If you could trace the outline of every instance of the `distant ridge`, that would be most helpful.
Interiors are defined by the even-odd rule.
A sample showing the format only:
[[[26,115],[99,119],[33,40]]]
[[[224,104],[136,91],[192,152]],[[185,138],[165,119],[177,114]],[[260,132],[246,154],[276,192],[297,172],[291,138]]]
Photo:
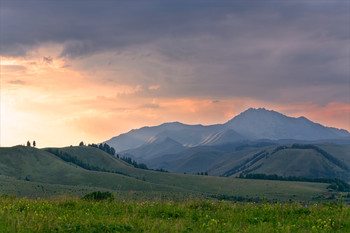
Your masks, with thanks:
[[[261,139],[276,140],[301,140],[305,141],[328,140],[349,140],[350,136],[349,132],[343,129],[338,129],[321,125],[313,122],[302,116],[297,118],[287,116],[275,111],[262,108],[249,108],[224,124],[211,125],[207,126],[199,125],[187,125],[179,122],[165,123],[158,126],[135,129],[110,139],[105,142],[116,149],[117,152],[128,151],[135,149],[141,150],[144,145],[156,144],[168,138],[177,142],[185,147],[191,147],[203,145],[218,145],[224,143],[231,143],[244,140],[257,140]],[[167,152],[172,153],[172,151]]]

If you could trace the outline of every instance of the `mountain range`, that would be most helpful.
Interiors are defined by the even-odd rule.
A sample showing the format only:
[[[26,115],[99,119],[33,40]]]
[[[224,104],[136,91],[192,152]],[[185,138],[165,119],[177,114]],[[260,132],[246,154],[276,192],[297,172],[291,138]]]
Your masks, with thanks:
[[[207,126],[199,125],[187,125],[179,122],[165,123],[161,125],[152,127],[145,127],[128,132],[112,138],[105,142],[116,149],[117,153],[130,154],[139,159],[144,160],[151,157],[156,157],[161,153],[180,151],[181,149],[204,145],[217,145],[241,141],[266,139],[271,140],[301,140],[305,141],[350,139],[350,133],[346,130],[323,126],[313,122],[304,117],[295,118],[286,116],[278,112],[262,108],[256,109],[251,108],[243,112],[224,124],[211,125]],[[156,153],[151,153],[151,147],[156,147]]]
[[[325,177],[335,177],[350,180],[350,163],[350,135],[348,131],[325,126],[311,121],[304,117],[295,118],[286,116],[280,113],[262,108],[256,109],[250,108],[224,124],[211,125],[207,126],[199,125],[188,125],[177,122],[167,123],[157,126],[137,129],[110,139],[106,143],[114,147],[119,155],[129,157],[143,163],[154,169],[165,169],[171,172],[191,174],[205,172],[217,176],[236,176],[242,173],[246,174],[256,172],[286,176]],[[309,145],[309,147],[303,147],[299,145]]]

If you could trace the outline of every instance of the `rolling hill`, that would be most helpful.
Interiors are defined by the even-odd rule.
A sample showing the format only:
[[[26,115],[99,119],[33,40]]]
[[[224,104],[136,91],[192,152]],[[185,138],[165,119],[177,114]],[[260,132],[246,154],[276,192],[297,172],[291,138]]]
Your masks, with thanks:
[[[207,172],[211,175],[220,176],[237,176],[241,173],[257,173],[276,174],[282,176],[326,177],[335,177],[350,181],[350,172],[349,168],[350,162],[350,146],[326,143],[320,144],[282,144],[263,142],[258,143],[241,143],[227,144],[212,146],[201,146],[190,148],[182,152],[175,154],[167,154],[146,162],[152,168],[163,168],[172,172],[194,174],[200,172]]]
[[[222,174],[225,176],[234,176],[240,173],[247,174],[247,173],[276,174],[285,177],[291,176],[316,178],[323,177],[335,177],[350,181],[350,169],[345,163],[329,153],[314,145],[308,145],[294,144],[289,146],[285,145],[283,146],[279,146],[269,150],[262,150],[252,156],[231,169]]]
[[[147,182],[124,175],[83,169],[75,164],[65,162],[56,156],[44,150],[29,147],[18,146],[11,148],[0,148],[0,174],[22,180],[52,184],[69,185],[80,185],[105,188],[115,190],[142,190],[146,189],[159,190],[167,190],[172,188],[155,184],[151,184]]]
[[[218,195],[250,197],[265,197],[270,199],[285,200],[291,199],[310,200],[314,197],[321,196],[327,191],[327,184],[318,183],[253,180],[207,176],[175,174],[139,169],[135,168],[112,156],[96,148],[90,147],[75,147],[39,149],[20,146],[9,148],[0,148],[0,182],[2,186],[1,193],[5,190],[10,193],[14,184],[17,192],[24,193],[33,192],[30,196],[43,196],[42,190],[48,190],[52,196],[56,191],[60,194],[59,189],[68,190],[72,193],[82,193],[97,189],[117,191],[139,192],[150,193],[169,193],[190,194],[207,197]],[[75,158],[71,161],[79,161],[79,163],[66,162],[57,155]],[[85,165],[90,165],[89,169],[84,169]]]

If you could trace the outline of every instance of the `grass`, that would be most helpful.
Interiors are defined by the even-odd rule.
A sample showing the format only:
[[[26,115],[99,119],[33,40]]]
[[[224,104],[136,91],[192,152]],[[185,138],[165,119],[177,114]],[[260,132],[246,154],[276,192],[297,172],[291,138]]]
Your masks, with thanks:
[[[120,200],[95,202],[75,199],[68,199],[52,201],[39,199],[35,200],[10,198],[0,198],[0,229],[4,232],[350,232],[350,207],[341,203],[323,204],[316,204],[307,206],[296,203],[284,204],[277,203],[273,204],[264,203],[260,204],[252,203],[236,203],[220,201],[210,201],[188,200],[184,202],[162,201],[150,202],[124,201]]]
[[[318,177],[328,177],[335,174],[339,174],[342,172],[347,173],[333,163],[328,160],[318,152],[314,150],[310,149],[292,149],[286,149],[279,151],[275,154],[271,155],[264,161],[264,165],[258,169],[254,170],[254,173],[275,174],[282,176],[295,176]]]
[[[89,192],[99,190],[97,189],[122,193],[149,193],[153,199],[153,192],[157,192],[162,196],[172,196],[172,193],[178,193],[180,197],[189,193],[194,196],[200,196],[212,197],[216,195],[222,195],[233,197],[255,198],[284,201],[294,200],[305,201],[313,201],[316,197],[322,199],[327,191],[328,184],[316,183],[257,180],[246,180],[231,178],[166,173],[140,169],[135,168],[121,161],[98,149],[90,147],[71,147],[59,149],[71,154],[85,163],[93,165],[110,172],[93,171],[84,169],[74,164],[68,163],[47,151],[34,148],[17,146],[10,148],[0,148],[0,194],[8,193],[18,196],[41,197],[47,197],[65,194],[69,196],[82,196]]]
[[[169,187],[178,188],[178,191],[211,194],[220,194],[234,196],[239,196],[255,198],[257,197],[261,198],[265,197],[269,199],[275,199],[285,201],[291,199],[304,201],[309,200],[317,196],[322,196],[322,193],[327,192],[327,184],[306,183],[298,182],[265,181],[259,180],[245,180],[212,176],[185,175],[183,174],[163,173],[154,171],[138,169],[131,166],[120,160],[115,158],[104,152],[98,149],[90,147],[67,147],[65,148],[56,148],[72,155],[87,164],[93,164],[103,169],[122,173],[134,178],[154,184],[165,185]]]

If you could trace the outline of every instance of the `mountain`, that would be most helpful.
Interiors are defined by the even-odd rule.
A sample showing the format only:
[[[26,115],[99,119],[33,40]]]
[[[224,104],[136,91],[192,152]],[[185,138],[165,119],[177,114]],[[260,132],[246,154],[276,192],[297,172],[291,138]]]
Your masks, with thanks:
[[[265,140],[304,141],[316,141],[331,142],[345,144],[349,144],[350,140],[350,136],[349,132],[345,130],[322,126],[309,120],[304,117],[295,118],[286,116],[278,112],[262,108],[256,109],[250,108],[235,117],[226,123],[206,126],[200,125],[188,125],[177,122],[167,123],[158,126],[136,129],[129,132],[112,138],[105,142],[116,149],[117,153],[126,155],[135,159],[151,163],[150,159],[164,155],[175,154],[189,148],[199,146],[209,146],[248,141]]]
[[[165,154],[170,152],[174,153],[178,153],[183,151],[186,147],[183,146],[183,145],[176,141],[168,137],[167,136],[164,140],[163,138],[160,139],[153,137],[146,143],[134,149],[127,150],[122,152],[125,155],[130,155],[135,159],[136,159],[141,162],[148,160],[154,159]]]
[[[349,132],[345,130],[340,130],[335,128],[325,127],[319,124],[313,122],[304,117],[295,118],[286,116],[275,111],[270,111],[263,108],[256,109],[250,108],[232,119],[225,124],[229,128],[248,138],[255,139],[262,139],[262,138],[275,140],[282,139],[292,139],[313,141],[314,140],[329,139],[340,138],[349,136]]]

